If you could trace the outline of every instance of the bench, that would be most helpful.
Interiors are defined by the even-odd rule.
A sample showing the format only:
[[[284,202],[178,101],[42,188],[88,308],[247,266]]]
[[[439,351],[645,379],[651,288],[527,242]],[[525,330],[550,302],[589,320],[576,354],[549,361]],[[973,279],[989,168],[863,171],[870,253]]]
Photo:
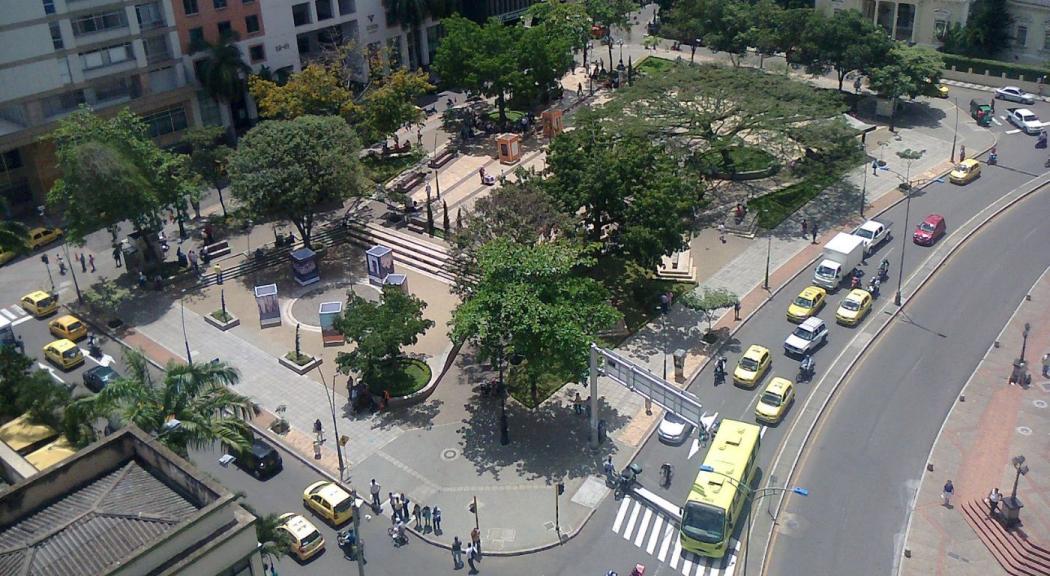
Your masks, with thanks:
[[[457,154],[457,149],[449,147],[444,150],[428,162],[428,166],[431,168],[436,169],[441,167],[453,159]]]
[[[398,182],[394,187],[395,192],[401,194],[406,194],[424,181],[426,177],[426,174],[422,172],[415,172],[415,173]]]
[[[230,254],[231,250],[227,241],[223,240],[206,246],[203,248],[203,252],[207,253],[208,258],[212,259]]]
[[[411,149],[411,143],[406,140],[402,145],[395,147],[384,147],[381,151],[382,156],[389,156],[395,154],[408,153]]]

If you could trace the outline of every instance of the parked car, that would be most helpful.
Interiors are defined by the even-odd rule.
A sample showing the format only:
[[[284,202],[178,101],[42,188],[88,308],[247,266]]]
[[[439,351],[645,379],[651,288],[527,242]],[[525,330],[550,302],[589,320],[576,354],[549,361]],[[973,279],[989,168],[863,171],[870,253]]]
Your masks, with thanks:
[[[998,99],[1012,101],[1030,105],[1035,103],[1035,95],[1026,92],[1018,87],[1012,86],[1006,86],[995,90],[995,98]]]
[[[260,479],[272,477],[283,469],[283,460],[279,452],[272,446],[258,439],[254,439],[250,447],[243,451],[234,453],[235,463],[238,467]]]
[[[803,356],[827,342],[828,330],[824,321],[816,317],[810,317],[800,324],[786,339],[784,343],[785,355]]]
[[[108,384],[121,378],[120,374],[108,366],[96,366],[87,370],[83,374],[83,380],[85,387],[96,393],[101,392]]]
[[[38,227],[29,230],[27,240],[29,247],[34,250],[51,243],[62,237],[64,233],[61,229],[57,228]]]
[[[683,443],[689,436],[693,429],[693,425],[679,416],[669,411],[665,411],[663,418],[658,428],[658,436],[660,440],[666,443],[677,445]]]
[[[352,519],[353,511],[353,500],[350,494],[334,482],[328,481],[319,481],[312,484],[305,489],[303,495],[304,505],[311,509],[332,525],[339,526]]]
[[[734,383],[745,387],[752,388],[761,380],[771,365],[772,361],[770,352],[767,348],[757,345],[751,345],[738,362],[733,374]]]
[[[981,163],[977,160],[972,158],[968,158],[963,160],[955,166],[949,175],[950,182],[957,184],[965,184],[970,182],[980,176],[981,172]]]
[[[1007,120],[1027,134],[1036,134],[1043,130],[1043,124],[1035,113],[1026,108],[1009,108],[1007,112]]]
[[[927,246],[932,246],[946,231],[946,225],[944,217],[938,214],[929,214],[916,228],[913,235],[913,240],[915,244]]]

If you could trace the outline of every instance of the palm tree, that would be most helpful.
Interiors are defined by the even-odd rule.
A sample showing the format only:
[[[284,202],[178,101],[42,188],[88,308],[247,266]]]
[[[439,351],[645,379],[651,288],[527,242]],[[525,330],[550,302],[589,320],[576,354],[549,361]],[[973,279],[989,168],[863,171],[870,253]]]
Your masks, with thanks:
[[[251,434],[245,421],[253,415],[253,406],[249,399],[232,391],[229,387],[237,383],[240,377],[235,369],[223,362],[186,365],[169,362],[162,382],[156,385],[152,382],[147,362],[141,353],[132,351],[125,358],[130,373],[125,377],[109,384],[98,394],[76,400],[67,408],[65,428],[76,436],[82,436],[89,423],[100,418],[114,418],[134,424],[148,433],[155,434],[161,442],[180,455],[186,456],[189,447],[203,448],[219,440],[241,451],[250,447]],[[166,426],[173,418],[181,424],[175,428]]]
[[[275,513],[261,515],[252,507],[243,501],[241,505],[256,517],[255,525],[257,540],[260,544],[259,550],[262,557],[274,566],[281,557],[287,555],[292,545],[292,540],[286,531],[278,529],[280,522],[279,515]]]
[[[237,135],[233,127],[234,121],[232,104],[243,98],[245,77],[252,70],[244,61],[239,48],[236,44],[237,34],[230,33],[222,36],[218,42],[213,44],[203,41],[198,45],[191,47],[194,53],[205,52],[205,57],[196,64],[196,75],[199,82],[212,98],[221,104],[225,103],[230,115],[232,137]]]

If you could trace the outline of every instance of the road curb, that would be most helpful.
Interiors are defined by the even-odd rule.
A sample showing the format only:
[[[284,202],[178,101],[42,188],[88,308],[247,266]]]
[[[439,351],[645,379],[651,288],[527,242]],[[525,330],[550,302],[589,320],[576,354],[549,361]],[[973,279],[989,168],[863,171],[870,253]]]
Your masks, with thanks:
[[[1031,195],[1050,185],[1050,171],[1034,178],[1014,190],[1030,186],[1029,190],[1018,193],[1016,197],[1004,201],[1003,205],[997,207],[963,236],[948,250],[911,292],[911,296],[904,299],[901,305],[893,311],[849,363],[822,403],[815,418],[810,424],[802,440],[797,453],[784,480],[789,484],[797,472],[797,465],[817,425],[822,419],[825,411],[841,385],[848,377],[859,360],[914,296],[920,292],[938,270],[974,235],[1000,214]],[[767,570],[770,546],[776,525],[775,521],[770,527],[759,573],[764,576]],[[780,497],[777,502],[774,517],[779,516],[786,498]],[[785,444],[781,444],[781,448],[769,469],[775,468],[778,461],[783,455],[783,448]],[[989,148],[976,155],[977,157],[986,153]],[[969,222],[981,215],[977,213]],[[1041,179],[1041,183],[1032,184]],[[895,206],[899,201],[889,207]]]

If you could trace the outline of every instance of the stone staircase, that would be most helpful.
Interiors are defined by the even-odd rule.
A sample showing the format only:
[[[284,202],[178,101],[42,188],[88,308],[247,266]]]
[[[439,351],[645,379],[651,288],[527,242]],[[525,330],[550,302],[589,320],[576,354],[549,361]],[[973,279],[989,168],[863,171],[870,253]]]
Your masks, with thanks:
[[[444,245],[429,241],[421,237],[384,226],[375,221],[360,221],[348,220],[345,225],[349,240],[367,247],[379,244],[389,247],[393,250],[394,259],[396,263],[427,273],[447,283],[452,283],[454,279],[449,264],[448,250]]]
[[[989,517],[987,507],[981,499],[962,503],[963,514],[967,522],[1004,570],[1009,576],[1050,576],[1050,549],[1036,543],[1020,528],[1007,529],[997,520]]]

